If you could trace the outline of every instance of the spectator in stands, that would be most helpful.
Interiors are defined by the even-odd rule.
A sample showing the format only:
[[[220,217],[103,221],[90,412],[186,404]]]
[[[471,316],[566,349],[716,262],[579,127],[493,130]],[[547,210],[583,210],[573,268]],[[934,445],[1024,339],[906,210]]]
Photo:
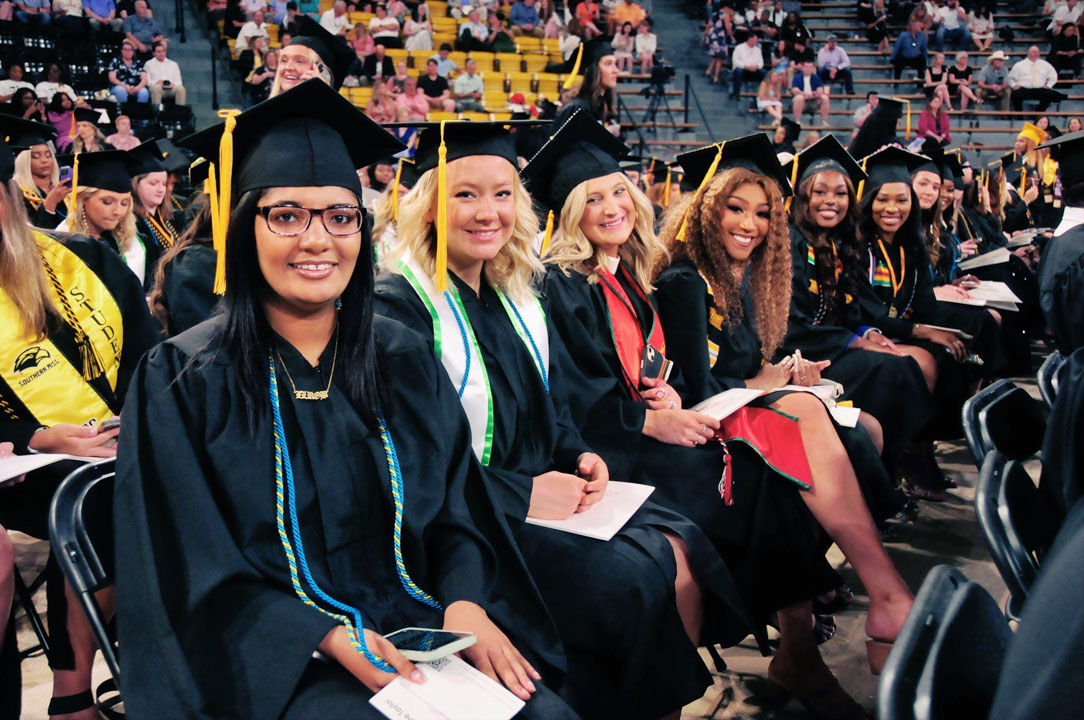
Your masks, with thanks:
[[[395,74],[387,79],[385,83],[389,92],[396,96],[404,91],[405,83],[410,74],[409,74],[406,61],[395,61]]]
[[[816,59],[816,55],[811,47],[806,44],[807,39],[799,37],[792,43],[786,46],[786,57],[789,61],[788,68],[791,78],[802,64],[808,62],[815,65]]]
[[[536,37],[542,37],[543,33],[540,16],[535,4],[535,0],[519,0],[510,9],[509,18],[513,35],[528,35]]]
[[[122,26],[127,38],[135,45],[137,52],[145,54],[154,43],[164,39],[164,35],[156,22],[151,15],[146,0],[135,0],[135,13],[126,18]]]
[[[82,0],[83,12],[92,30],[97,30],[106,26],[116,32],[121,32],[124,20],[118,16],[114,0]]]
[[[331,34],[345,37],[347,32],[351,26],[347,13],[347,8],[345,0],[337,0],[334,5],[322,14],[320,20],[320,25]],[[396,22],[395,34],[398,34],[398,25]],[[370,21],[370,30],[372,30],[372,21]]]
[[[758,89],[756,105],[758,111],[767,112],[774,120],[773,124],[777,125],[783,121],[783,105],[782,101],[786,90],[785,85],[785,73],[780,70],[773,70],[760,84]]]
[[[650,75],[654,66],[654,55],[657,49],[657,37],[652,31],[653,27],[651,21],[645,19],[637,28],[637,33],[635,37],[635,56],[636,62],[640,63],[640,73]]]
[[[971,87],[972,77],[972,70],[968,64],[968,53],[959,51],[956,55],[954,65],[948,69],[948,82],[950,95],[958,99],[960,110],[966,111],[969,101],[978,104],[982,102],[976,95]]]
[[[500,13],[488,13],[487,22],[490,31],[489,38],[493,52],[516,52],[516,43],[515,36],[510,26],[502,17]],[[566,39],[570,36],[566,35],[559,35],[561,50],[563,54],[566,47]],[[569,21],[570,26],[575,24],[575,18]],[[574,43],[578,46],[580,40],[577,36]],[[560,32],[564,33],[566,30],[563,26]]]
[[[1052,36],[1058,35],[1065,24],[1077,24],[1080,20],[1081,15],[1084,10],[1084,5],[1077,0],[1066,0],[1066,2],[1057,6],[1050,23],[1047,27],[1047,32]]]
[[[19,88],[7,105],[3,107],[3,113],[47,124],[46,105],[43,100],[39,99],[34,91],[26,88]]]
[[[401,0],[389,0],[386,4],[386,8],[389,16],[394,18],[402,24],[407,14],[407,5]]]
[[[17,0],[16,5],[17,9],[14,14],[16,19],[20,22],[44,25],[50,24],[52,19],[50,0]]]
[[[989,50],[996,30],[994,17],[990,10],[987,2],[980,2],[972,8],[968,15],[968,28],[972,41],[980,52]]]
[[[352,29],[347,39],[347,43],[355,53],[356,57],[363,61],[367,57],[375,52],[375,42],[371,36],[367,26],[362,23],[357,23]]]
[[[894,79],[900,79],[904,67],[911,67],[915,69],[919,77],[923,77],[926,69],[927,37],[923,31],[920,21],[911,21],[909,29],[901,33],[895,44],[891,59],[894,70]]]
[[[228,4],[227,0],[208,0],[206,6],[206,20],[209,28],[214,29],[220,21],[224,21],[225,17],[225,12]]]
[[[631,74],[633,62],[633,54],[635,42],[632,24],[626,22],[621,27],[619,31],[613,38],[611,43],[617,63],[618,71],[623,74]]]
[[[390,57],[387,57],[385,48],[382,43],[377,43],[374,52],[362,61],[355,60],[354,64],[348,74],[364,77],[366,84],[374,84],[385,81],[395,75],[394,64]]]
[[[106,142],[113,148],[119,150],[130,151],[136,147],[141,143],[140,139],[131,133],[131,120],[129,116],[122,114],[116,117],[114,124],[116,132],[106,137]]]
[[[47,105],[47,110],[46,114],[49,124],[57,130],[56,146],[58,151],[64,152],[71,145],[74,135],[74,114],[75,104],[65,92],[56,92]]]
[[[15,3],[11,0],[0,0],[0,21],[9,22],[14,20]]]
[[[465,72],[456,78],[453,88],[453,96],[455,100],[456,110],[460,112],[468,111],[485,112],[484,101],[484,83],[482,77],[477,74],[477,64],[473,58],[468,58],[465,67]]]
[[[468,14],[468,20],[460,24],[457,39],[458,49],[465,51],[490,51],[489,38],[489,29],[480,20],[479,10],[473,9]]]
[[[808,45],[812,36],[797,12],[790,12],[786,16],[780,30],[780,39],[786,49],[799,42],[803,45]]]
[[[246,78],[257,68],[262,66],[267,53],[269,43],[267,39],[260,35],[257,35],[252,38],[250,46],[239,53],[235,68],[238,75]]]
[[[248,20],[247,15],[242,7],[239,0],[227,0],[224,16],[223,31],[226,37],[236,39],[241,29]]]
[[[733,82],[730,95],[730,99],[735,101],[739,99],[743,83],[748,81],[753,82],[758,82],[763,79],[764,61],[763,54],[759,46],[757,36],[750,32],[744,42],[734,47],[732,63],[733,69],[732,74]]]
[[[833,34],[827,37],[826,45],[819,50],[817,57],[818,73],[823,82],[827,85],[838,79],[842,79],[847,94],[854,94],[854,88],[850,60],[845,50],[838,44],[837,37]]]
[[[254,67],[247,77],[246,82],[249,89],[250,99],[253,104],[266,100],[270,95],[278,65],[278,49],[269,49],[265,55],[263,65],[258,67]]]
[[[250,15],[257,10],[264,10],[266,7],[266,0],[241,0],[241,5],[247,15]]]
[[[407,120],[416,121],[422,121],[426,119],[429,108],[429,104],[424,94],[418,91],[417,79],[409,75],[404,84],[403,92],[396,96],[396,104],[399,111],[406,110],[408,114]]]
[[[369,20],[369,29],[375,43],[384,43],[386,48],[400,49],[404,46],[399,36],[400,30],[399,20],[388,16],[386,8],[382,5],[377,5],[374,17]]]
[[[642,6],[634,2],[634,0],[620,0],[613,9],[611,20],[611,32],[626,23],[631,23],[634,28],[638,27],[647,17],[647,14]]]
[[[145,66],[152,102],[157,105],[162,103],[163,98],[172,97],[177,105],[185,105],[186,91],[183,85],[180,68],[175,61],[167,58],[167,44],[165,40],[160,40],[153,45],[153,58],[148,61]]]
[[[299,9],[297,3],[291,0],[286,4],[286,17],[280,23],[280,38],[283,33],[289,33],[292,35],[296,34],[298,27],[298,21]]]
[[[1009,106],[1010,91],[1008,82],[1009,72],[1004,66],[1005,54],[999,50],[992,53],[985,64],[976,77],[980,97],[984,100],[997,101],[1001,110],[1007,110]]]
[[[247,49],[251,43],[252,39],[256,37],[262,37],[269,43],[270,37],[265,20],[265,14],[262,10],[258,10],[252,13],[251,19],[243,26],[239,32],[234,49],[234,58],[239,57],[241,52]]]
[[[150,93],[147,87],[148,81],[146,73],[135,60],[135,45],[125,38],[121,46],[120,55],[112,60],[108,68],[108,79],[111,85],[111,93],[118,103],[124,103],[130,99],[140,102],[148,102],[150,98]]]
[[[0,80],[0,103],[7,103],[12,100],[17,90],[21,88],[34,89],[34,85],[24,80],[24,67],[21,62],[17,61],[10,64],[8,68],[8,78],[4,80]]]
[[[943,108],[943,102],[940,95],[935,94],[931,97],[925,109],[920,113],[918,127],[919,137],[932,139],[940,145],[945,146],[951,142],[949,120],[949,116]]]
[[[1051,50],[1048,56],[1048,60],[1058,72],[1068,72],[1074,77],[1080,74],[1082,53],[1078,26],[1073,23],[1065,23],[1058,34],[1054,36],[1051,45]]]
[[[957,50],[967,50],[970,45],[971,37],[968,25],[968,16],[964,8],[960,6],[959,0],[948,0],[946,6],[939,8],[933,18],[932,23],[935,28],[935,49],[943,52],[946,39],[953,42]]]
[[[135,6],[135,0],[115,0],[118,15],[122,20],[127,18],[130,15],[134,15],[136,11]]]
[[[431,58],[426,62],[426,74],[418,79],[418,87],[422,90],[430,109],[447,112],[454,112],[456,104],[450,96],[450,88],[447,79],[439,75],[437,61]]]
[[[858,132],[879,102],[879,97],[876,91],[869,91],[866,96],[866,103],[857,109],[853,115],[853,121],[854,127],[851,137],[852,143]]]
[[[1013,111],[1021,111],[1024,100],[1038,100],[1038,112],[1045,112],[1052,102],[1064,99],[1066,95],[1052,89],[1057,81],[1057,73],[1053,66],[1040,57],[1040,48],[1034,45],[1029,48],[1027,57],[1016,63],[1010,71],[1008,81],[1011,88],[1010,100]]]
[[[580,4],[575,7],[575,16],[582,32],[582,36],[585,41],[603,34],[598,25],[601,21],[601,14],[598,4],[590,0],[583,0]]]
[[[455,62],[449,57],[453,47],[447,43],[442,43],[437,54],[430,57],[429,61],[437,62],[438,74],[445,79],[452,71],[457,69]]]
[[[941,96],[944,109],[952,111],[950,90],[948,85],[949,73],[944,63],[946,55],[942,52],[938,52],[933,55],[932,63],[926,68],[923,86],[923,90],[927,100],[936,95]]]
[[[51,63],[47,66],[46,73],[46,79],[40,82],[36,85],[35,90],[37,97],[47,104],[51,101],[55,93],[62,92],[70,97],[73,103],[78,102],[78,97],[70,85],[62,82],[62,75],[60,66],[56,63]]]
[[[800,124],[803,111],[808,107],[814,111],[819,109],[823,125],[829,123],[830,98],[828,89],[814,71],[814,66],[812,62],[806,62],[801,65],[801,72],[795,75],[790,89],[793,96],[793,114],[796,122]]]
[[[288,12],[288,4],[287,0],[271,0],[268,4],[265,13],[269,22],[277,25],[281,25],[286,17]]]
[[[403,26],[404,47],[409,51],[420,50],[428,51],[433,49],[433,26],[429,17],[427,4],[421,3],[414,8]]]
[[[714,13],[711,19],[706,26],[700,43],[706,47],[710,62],[705,74],[712,78],[713,84],[719,84],[719,76],[722,71],[729,56],[729,47],[734,38],[733,33],[733,10],[728,7],[724,7]]]
[[[83,5],[82,0],[52,0],[53,22],[63,29],[67,29],[73,31],[77,31],[83,29],[85,25],[83,13]]]
[[[370,118],[379,123],[395,122],[397,114],[397,109],[394,97],[388,92],[386,82],[374,82],[371,96],[366,106],[365,112]]]

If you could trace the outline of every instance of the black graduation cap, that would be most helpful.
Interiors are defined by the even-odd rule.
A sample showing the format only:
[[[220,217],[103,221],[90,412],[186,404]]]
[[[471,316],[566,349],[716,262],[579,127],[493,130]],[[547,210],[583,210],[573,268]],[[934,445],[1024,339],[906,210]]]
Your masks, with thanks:
[[[948,154],[943,157],[941,164],[940,174],[943,180],[951,180],[957,186],[961,186],[963,178],[963,167],[958,157],[953,154]]]
[[[1051,156],[1059,162],[1058,173],[1064,188],[1084,181],[1084,131],[1079,131],[1075,133],[1064,134],[1055,139],[1049,140],[1038,147],[1038,149],[1050,148]]]
[[[96,125],[102,121],[101,117],[101,113],[98,109],[78,107],[74,109],[74,122],[88,122]]]
[[[751,135],[722,142],[677,155],[677,161],[686,173],[685,182],[692,183],[698,189],[707,183],[719,171],[734,167],[742,167],[770,177],[776,181],[784,197],[791,195],[792,191],[788,178],[777,158],[771,142],[765,132]]]
[[[89,153],[83,152],[73,155],[62,155],[57,157],[57,162],[62,165],[69,165],[74,167],[72,193],[74,197],[77,188],[87,187],[119,193],[127,193],[132,191],[131,179],[140,173],[141,163],[129,152],[118,150],[109,150]]]
[[[863,159],[862,165],[868,177],[864,185],[871,188],[876,189],[887,183],[897,182],[904,183],[910,186],[912,181],[912,174],[929,161],[926,156],[908,151],[896,145],[891,145],[872,154]]]
[[[620,172],[619,160],[628,154],[629,148],[609,132],[584,110],[580,109],[572,114],[530,161],[521,174],[533,196],[550,209],[559,214],[568,196],[578,185],[589,180]]]
[[[928,138],[923,143],[920,153],[926,159],[922,164],[912,169],[912,176],[920,172],[928,172],[941,176],[944,157],[944,151],[942,145],[936,139]]]
[[[294,33],[288,46],[301,45],[314,50],[331,72],[334,90],[340,89],[351,65],[356,56],[353,50],[340,38],[330,33],[311,17],[298,13],[293,29]]]
[[[157,172],[165,172],[166,169],[160,158],[160,153],[154,141],[146,141],[130,151],[132,157],[136,164],[137,172],[134,174],[139,175]]]
[[[860,166],[834,136],[827,135],[796,155],[783,169],[795,188],[808,177],[820,172],[835,171],[848,177],[856,188],[866,177]]]
[[[152,141],[157,151],[162,164],[167,172],[172,173],[184,172],[189,168],[191,161],[184,151],[173,144],[171,140],[167,139],[160,139]]]
[[[13,176],[15,168],[15,155],[4,139],[0,136],[0,182],[7,183]]]
[[[781,125],[785,130],[785,142],[795,143],[798,139],[802,128],[800,124],[789,118],[784,117],[781,121]]]
[[[615,53],[612,45],[613,35],[600,35],[579,45],[574,65],[564,84],[565,89],[571,88],[583,74],[586,68],[596,64],[604,57]]]
[[[58,134],[57,129],[51,125],[24,119],[13,115],[0,114],[0,135],[13,150],[18,150],[55,141]]]
[[[409,189],[414,187],[420,178],[422,173],[420,173],[414,160],[409,158],[399,158],[398,175],[398,184]]]
[[[487,155],[503,157],[518,169],[518,156],[513,135],[508,129],[519,127],[536,127],[549,124],[549,121],[529,120],[509,120],[503,121],[408,122],[383,124],[384,128],[415,127],[421,131],[414,159],[420,174],[437,167],[439,147],[443,139],[447,152],[446,163],[464,157]]]
[[[320,79],[314,77],[219,124],[180,140],[178,144],[215,163],[218,171],[211,196],[212,213],[217,217],[229,215],[231,194],[240,196],[249,191],[274,187],[343,187],[361,196],[362,190],[356,169],[405,149],[404,145]],[[215,292],[222,293],[225,289],[226,226],[216,222],[213,226],[214,247],[218,253],[219,264],[216,270]],[[232,146],[231,157],[220,158],[221,150]]]
[[[208,177],[211,164],[207,159],[200,157],[191,163],[188,169],[189,183],[193,188],[202,188],[204,182]]]

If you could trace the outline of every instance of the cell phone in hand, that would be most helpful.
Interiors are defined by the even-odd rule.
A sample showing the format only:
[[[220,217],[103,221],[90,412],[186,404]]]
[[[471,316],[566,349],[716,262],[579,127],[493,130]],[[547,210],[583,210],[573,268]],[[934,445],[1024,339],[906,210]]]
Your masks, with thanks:
[[[385,636],[406,659],[416,662],[429,662],[449,656],[474,644],[477,639],[474,633],[413,627],[406,627]]]
[[[70,182],[73,176],[73,167],[65,165],[60,168],[59,177],[59,183],[66,183]]]

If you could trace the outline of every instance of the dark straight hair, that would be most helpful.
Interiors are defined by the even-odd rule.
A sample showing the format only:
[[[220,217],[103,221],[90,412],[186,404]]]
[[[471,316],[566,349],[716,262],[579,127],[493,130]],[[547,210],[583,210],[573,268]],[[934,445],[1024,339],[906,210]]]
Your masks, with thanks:
[[[895,244],[902,244],[907,257],[917,267],[929,264],[929,257],[922,240],[921,226],[922,220],[922,211],[916,194],[908,181],[907,186],[911,196],[911,210],[907,218],[895,235]],[[872,248],[880,231],[873,218],[872,205],[875,198],[882,186],[866,187],[858,209],[858,224],[859,236],[867,248]]]
[[[261,415],[266,408],[268,387],[267,374],[268,353],[272,343],[272,330],[263,311],[263,299],[272,291],[261,273],[257,259],[254,225],[263,191],[251,191],[242,196],[231,216],[226,254],[226,273],[227,289],[222,305],[225,319],[216,338],[216,346],[225,350],[238,378],[251,431],[255,433]],[[367,224],[363,223],[361,246],[354,271],[342,295],[338,326],[339,338],[338,376],[345,380],[347,396],[365,422],[373,426],[384,400],[379,352],[374,336],[373,322],[374,272],[370,237]]]

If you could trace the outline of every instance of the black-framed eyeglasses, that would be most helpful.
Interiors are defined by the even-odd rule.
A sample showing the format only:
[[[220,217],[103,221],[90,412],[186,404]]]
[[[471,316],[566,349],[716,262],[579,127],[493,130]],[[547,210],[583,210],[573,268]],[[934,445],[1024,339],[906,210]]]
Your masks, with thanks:
[[[313,214],[319,214],[326,230],[330,235],[340,237],[352,235],[360,231],[365,214],[363,208],[348,205],[326,208],[308,208],[292,205],[273,205],[257,207],[259,214],[263,216],[270,231],[275,234],[283,236],[294,236],[302,234],[309,228]]]

